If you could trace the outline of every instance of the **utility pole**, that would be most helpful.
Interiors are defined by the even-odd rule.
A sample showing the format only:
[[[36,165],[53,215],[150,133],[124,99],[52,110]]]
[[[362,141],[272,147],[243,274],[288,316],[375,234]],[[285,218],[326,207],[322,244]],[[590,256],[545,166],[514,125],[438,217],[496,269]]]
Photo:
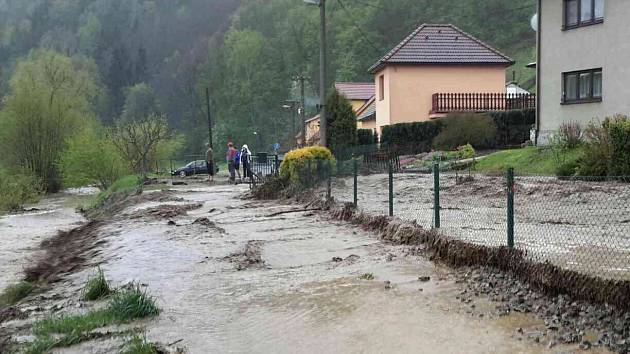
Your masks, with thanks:
[[[305,88],[304,83],[306,79],[303,75],[299,75],[294,78],[300,83],[300,117],[301,123],[299,128],[301,129],[302,139],[302,145],[306,147],[306,138],[305,107]]]
[[[210,148],[213,148],[212,126],[210,107],[210,100],[209,89],[210,88],[206,87],[206,102],[207,114],[208,124],[209,144]]]
[[[319,81],[320,89],[320,144],[325,147],[327,147],[327,125],[325,101],[326,101],[326,21],[325,4],[326,0],[319,0],[320,14],[320,83]]]

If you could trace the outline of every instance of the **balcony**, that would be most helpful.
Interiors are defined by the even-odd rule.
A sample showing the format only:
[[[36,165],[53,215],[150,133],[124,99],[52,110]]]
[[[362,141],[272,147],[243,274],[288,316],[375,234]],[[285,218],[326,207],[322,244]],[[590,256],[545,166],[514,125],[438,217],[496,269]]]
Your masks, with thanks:
[[[477,112],[500,111],[519,109],[535,108],[536,104],[536,98],[534,94],[518,94],[496,93],[435,93],[432,97],[432,108],[431,115],[438,115],[453,112]]]

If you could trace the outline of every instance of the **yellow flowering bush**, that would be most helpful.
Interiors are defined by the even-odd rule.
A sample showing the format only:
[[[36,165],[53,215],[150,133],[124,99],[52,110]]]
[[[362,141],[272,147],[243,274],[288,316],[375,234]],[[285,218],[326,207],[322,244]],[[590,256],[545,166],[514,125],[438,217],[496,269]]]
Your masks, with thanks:
[[[326,168],[329,172],[336,161],[330,150],[324,147],[318,146],[313,146],[292,150],[286,154],[280,168],[280,174],[282,178],[287,178],[292,182],[298,182],[305,177],[309,177],[322,171],[318,171],[318,167],[321,169]]]

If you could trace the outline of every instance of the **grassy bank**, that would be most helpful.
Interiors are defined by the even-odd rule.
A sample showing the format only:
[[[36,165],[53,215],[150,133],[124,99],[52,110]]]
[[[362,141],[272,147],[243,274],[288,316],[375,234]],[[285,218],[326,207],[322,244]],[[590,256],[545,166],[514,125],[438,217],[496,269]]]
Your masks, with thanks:
[[[484,158],[479,160],[475,165],[474,171],[494,173],[504,173],[509,167],[513,167],[516,174],[555,175],[558,167],[564,163],[577,160],[582,155],[582,150],[578,148],[559,152],[550,148],[526,147],[527,148],[500,151],[489,155]]]

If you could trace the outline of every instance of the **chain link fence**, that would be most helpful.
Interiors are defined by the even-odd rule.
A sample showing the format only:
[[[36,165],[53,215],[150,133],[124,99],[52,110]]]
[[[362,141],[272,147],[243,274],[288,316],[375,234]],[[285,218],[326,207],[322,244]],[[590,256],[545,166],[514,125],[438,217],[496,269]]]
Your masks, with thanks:
[[[383,168],[382,164],[372,165],[364,157],[345,161],[341,161],[321,172],[321,166],[309,168],[314,180],[329,181],[320,183],[322,197],[329,196],[339,203],[355,203],[359,210],[372,215],[388,215],[415,222],[424,228],[438,228],[442,234],[474,244],[493,247],[507,246],[522,250],[528,259],[541,263],[548,262],[559,267],[591,276],[614,280],[630,280],[630,177],[564,179],[549,176],[515,175],[509,170],[503,175],[491,175],[469,171],[453,171],[452,165],[436,162],[433,169],[407,171],[399,168],[397,162],[392,160]],[[331,175],[322,178],[322,173]]]

